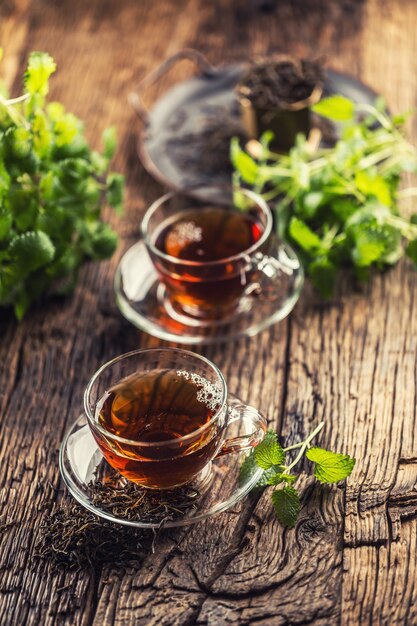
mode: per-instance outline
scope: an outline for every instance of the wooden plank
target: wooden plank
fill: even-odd
[[[0,75],[1,79],[8,89],[11,89],[13,82],[21,70],[22,56],[27,38],[29,26],[29,18],[30,0],[17,0],[14,2],[5,2],[0,5],[0,45],[3,49],[4,54],[4,58],[2,62]]]
[[[346,489],[312,487],[310,480],[303,483],[305,507],[294,531],[282,531],[274,518],[267,495],[253,495],[232,512],[162,538],[139,572],[104,571],[92,577],[89,573],[52,575],[31,561],[43,516],[60,496],[56,452],[64,431],[81,408],[82,389],[99,362],[138,346],[160,345],[158,341],[141,335],[121,319],[113,303],[111,278],[120,253],[137,238],[139,220],[147,203],[161,191],[139,167],[135,152],[136,123],[125,100],[134,83],[168,55],[186,45],[201,48],[213,62],[276,51],[327,56],[333,66],[356,74],[387,95],[394,110],[415,106],[417,10],[412,2],[385,2],[311,2],[278,3],[272,14],[254,8],[256,3],[205,2],[198,0],[123,2],[98,1],[30,2],[19,0],[7,15],[1,6],[0,41],[12,54],[6,81],[17,90],[24,57],[30,49],[45,49],[55,56],[59,68],[51,94],[87,121],[87,133],[96,146],[104,126],[115,122],[121,140],[115,166],[128,173],[127,212],[121,223],[107,211],[106,216],[123,235],[119,252],[110,262],[86,266],[74,296],[63,302],[55,301],[38,307],[21,326],[16,326],[9,314],[0,313],[0,408],[4,423],[0,445],[0,489],[0,515],[13,525],[3,534],[0,561],[0,624],[111,626],[175,624],[337,624],[415,622],[416,475],[415,366],[416,344],[415,276],[406,264],[378,279],[361,294],[342,287],[338,302],[322,307],[311,293],[305,293],[289,325],[285,322],[255,338],[202,351],[220,365],[232,389],[264,411],[287,439],[301,438],[320,418],[327,420],[321,443],[356,454],[359,463]],[[148,99],[190,71],[185,64],[178,67]]]
[[[415,488],[416,472],[416,430],[417,426],[415,406],[416,382],[416,279],[407,267],[403,266],[382,280],[376,297],[371,299],[371,309],[364,315],[369,319],[361,362],[368,365],[365,376],[353,391],[357,399],[356,416],[361,420],[360,431],[362,438],[361,455],[366,461],[362,472],[348,489],[345,537],[342,616],[344,624],[402,624],[415,622],[416,589],[411,582],[415,577],[417,525],[415,519],[417,508]],[[386,95],[389,104],[395,112],[415,108],[417,94],[416,63],[417,42],[415,35],[417,12],[414,4],[380,3],[373,1],[367,3],[366,22],[362,44],[362,74]],[[413,139],[417,138],[416,120],[410,126]]]
[[[40,523],[62,493],[55,490],[60,481],[57,469],[57,450],[65,430],[81,410],[83,388],[97,364],[142,343],[142,336],[120,319],[113,302],[111,278],[117,261],[116,256],[111,262],[87,266],[81,273],[79,285],[74,295],[65,301],[52,301],[39,307],[18,327],[10,315],[1,310],[0,364],[2,424],[1,451],[3,461],[0,472],[2,507],[6,523],[14,524],[3,536],[1,555],[0,623],[11,625],[34,624],[90,624],[95,611],[98,580],[87,572],[78,574],[52,574],[34,561],[33,554],[40,537]],[[133,200],[128,199],[132,224],[139,218],[133,215],[143,209],[138,194],[143,185],[146,193],[158,194],[157,187],[145,176],[138,182],[141,172],[130,141],[130,132],[135,122],[126,102],[128,89],[135,80],[134,72],[142,73],[143,67],[132,65],[132,49],[118,47],[119,32],[125,32],[140,60],[147,48],[152,51],[152,41],[157,42],[151,35],[146,39],[135,37],[137,25],[142,23],[151,3],[130,3],[112,12],[110,2],[102,15],[103,3],[61,3],[36,2],[23,14],[23,3],[16,3],[16,13],[10,13],[6,21],[1,21],[1,33],[7,55],[10,49],[18,77],[9,76],[8,81],[18,93],[27,52],[33,49],[47,50],[57,59],[59,71],[52,82],[52,97],[61,100],[87,122],[87,134],[98,148],[101,132],[108,123],[117,123],[122,139],[115,167],[129,171],[131,182],[129,187]],[[23,31],[23,16],[26,20],[27,39],[14,40],[14,36]],[[152,33],[153,21],[147,23]],[[97,28],[103,18],[103,28]]]
[[[148,568],[155,569],[151,557],[134,580],[135,595],[131,591],[131,579],[124,578],[115,616],[108,618],[108,593],[99,601],[95,624],[100,624],[107,618],[109,624],[219,624],[231,622],[246,624],[253,623],[278,624],[291,623],[300,619],[326,625],[339,618],[342,558],[343,508],[343,492],[333,489],[329,498],[324,490],[317,490],[313,493],[308,489],[309,501],[295,531],[283,532],[274,518],[268,495],[264,496],[253,511],[245,505],[237,519],[225,515],[203,524],[180,538],[176,549],[164,558],[163,565],[153,577],[149,577]],[[292,439],[302,436],[310,425],[317,422],[321,413],[317,370],[320,364],[325,321],[311,305],[311,300],[307,297],[296,318],[302,330],[291,325],[291,348],[286,363],[290,366],[287,387],[284,435]],[[224,38],[214,26],[220,19],[229,35],[227,53],[233,57],[246,56],[248,47],[258,54],[266,53],[273,40],[275,49],[285,50],[288,45],[298,53],[297,27],[301,8],[280,7],[278,15],[271,16],[248,13],[237,21],[234,10],[214,5],[204,12],[204,18],[193,44],[207,51],[213,61],[224,57]],[[226,379],[233,371],[240,387],[246,388],[245,379],[249,381],[254,403],[260,406],[260,400],[279,383],[274,376],[278,366],[271,360],[280,348],[276,333],[281,331],[279,327],[270,336],[264,335],[251,341],[243,349],[240,345],[209,353],[222,367],[225,360]],[[265,342],[269,349],[260,362],[266,373],[264,382],[260,385],[258,377],[249,369],[241,377],[239,367],[251,354],[259,362],[258,345]],[[294,333],[300,333],[297,355],[293,357]],[[330,325],[333,329],[339,312],[335,307]],[[325,50],[332,45],[323,33]],[[309,349],[313,351],[310,359],[306,353]],[[351,54],[357,49],[351,44]]]

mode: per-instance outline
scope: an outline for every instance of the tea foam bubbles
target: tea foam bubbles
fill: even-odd
[[[198,389],[196,397],[198,401],[202,403],[212,411],[216,411],[222,403],[222,391],[220,387],[212,383],[200,375],[186,370],[177,370],[177,375],[180,376],[186,380],[190,380]]]

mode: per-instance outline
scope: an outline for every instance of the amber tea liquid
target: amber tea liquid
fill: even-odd
[[[100,425],[109,433],[109,437],[101,436],[100,432],[94,433],[98,443],[109,464],[128,479],[150,488],[169,488],[186,483],[201,470],[215,456],[221,440],[221,425],[218,420],[198,433],[194,432],[208,424],[221,406],[221,391],[206,379],[190,372],[165,369],[138,373],[129,376],[107,391],[98,404],[96,418]],[[132,444],[111,439],[112,434],[132,441]],[[189,434],[186,440],[180,439]]]
[[[234,306],[250,280],[250,272],[243,271],[244,261],[230,258],[240,255],[257,243],[263,234],[263,227],[250,214],[219,207],[204,207],[183,211],[168,219],[160,225],[154,236],[154,245],[160,251],[179,261],[193,262],[183,264],[155,256],[154,262],[173,298],[188,314],[215,315],[218,310],[221,316],[224,311]]]

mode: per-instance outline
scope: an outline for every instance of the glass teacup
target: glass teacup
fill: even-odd
[[[101,451],[109,464],[127,479],[150,489],[168,489],[188,483],[199,474],[208,472],[212,460],[217,456],[250,450],[262,440],[266,429],[266,419],[256,409],[228,396],[227,384],[220,370],[206,358],[185,350],[166,348],[134,351],[118,357],[105,364],[94,374],[85,391],[84,405],[90,429]],[[227,425],[241,419],[247,433],[227,440]]]
[[[149,254],[166,291],[167,298],[165,304],[170,314],[183,314],[201,321],[222,320],[235,313],[242,305],[251,296],[259,292],[276,278],[281,269],[269,255],[273,221],[269,206],[255,193],[243,189],[238,192],[249,207],[243,211],[233,207],[226,200],[223,206],[200,202],[178,193],[168,193],[157,200],[149,207],[142,221],[142,235]]]

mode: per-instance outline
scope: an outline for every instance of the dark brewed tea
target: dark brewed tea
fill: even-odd
[[[155,244],[157,248],[166,254],[183,260],[201,262],[203,263],[222,260],[245,251],[258,241],[262,233],[262,229],[248,214],[219,207],[206,207],[208,208],[195,209],[181,212],[161,225],[155,239]]]
[[[263,234],[263,227],[251,214],[220,207],[203,207],[183,211],[163,222],[154,234],[154,245],[161,253],[171,256],[171,261],[155,255],[154,262],[174,300],[189,313],[204,314],[209,310],[224,310],[236,303],[250,280],[251,271],[243,254],[260,240]]]
[[[217,420],[204,429],[221,406],[221,391],[206,379],[196,374],[181,370],[165,369],[138,373],[129,376],[107,391],[97,406],[97,421],[109,433],[108,437],[101,436],[100,432],[94,433],[99,445],[109,464],[130,480],[151,488],[168,488],[184,484],[199,472],[214,456],[220,443],[222,425]],[[112,434],[130,440],[124,443],[111,438]]]

